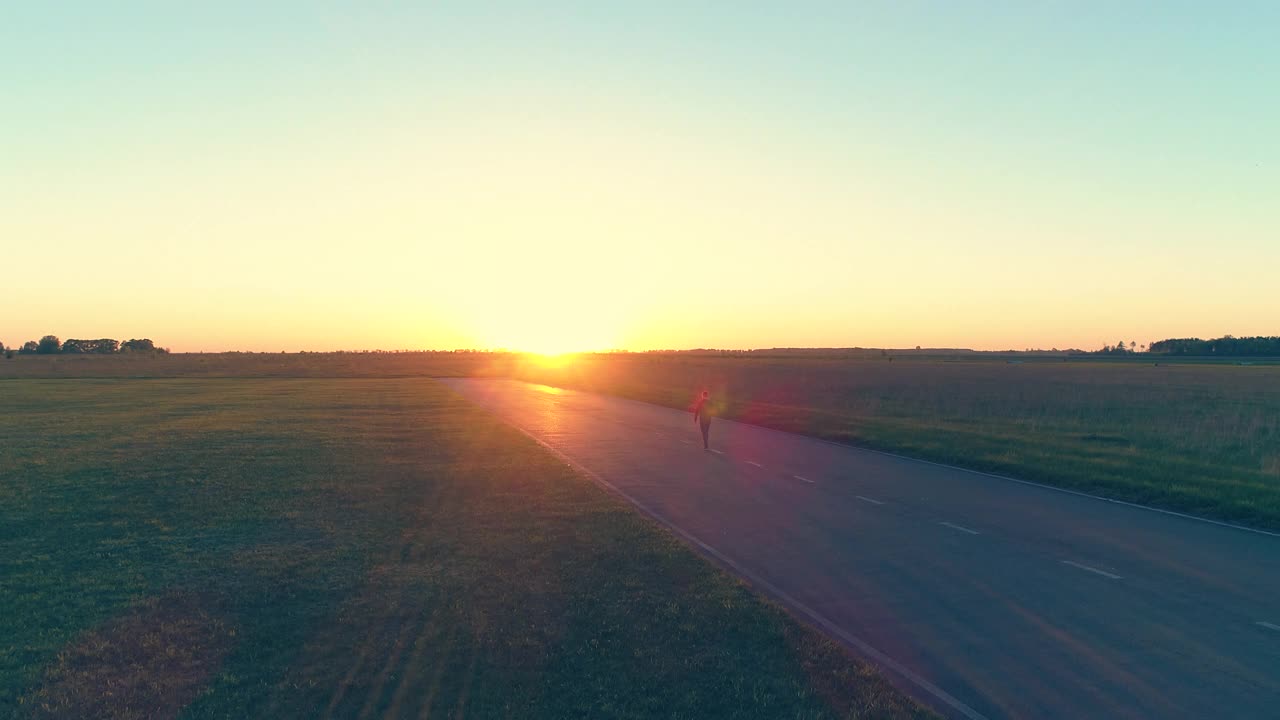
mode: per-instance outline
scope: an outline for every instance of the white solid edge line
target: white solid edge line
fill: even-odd
[[[680,537],[693,544],[749,581],[855,648],[866,656],[920,688],[971,720],[988,720],[986,717],[929,681],[845,630],[775,586],[635,499],[594,472],[578,463],[559,450],[510,420],[501,419],[537,443],[572,468],[582,473],[599,485],[621,497]]]
[[[1091,499],[1182,518],[1247,532],[1280,538],[1280,533],[1179,512],[1122,500],[1114,499],[1070,489],[973,469],[908,456],[886,451],[799,434],[722,418],[722,422],[729,422],[755,429],[796,437],[837,447],[891,457],[906,461],[921,463],[1016,483]],[[622,399],[647,405],[653,404],[622,398]]]
[[[980,535],[979,531],[974,530],[944,521],[939,523],[939,524],[953,529],[959,531],[974,535]]]
[[[877,505],[883,505],[884,502],[875,499],[860,495],[856,495],[855,497],[866,502],[871,503]]]
[[[1122,576],[1117,575],[1088,566],[1068,560],[1062,560],[1061,563],[1068,565],[1093,573],[1112,579],[1122,579]]]
[[[1280,625],[1276,625],[1268,622],[1262,621],[1258,621],[1257,624],[1263,627],[1276,631],[1280,631]]]
[[[746,463],[754,466],[758,468],[762,468],[765,467],[761,464],[757,462],[749,460],[746,461]]]
[[[814,484],[814,481],[799,475],[793,475],[794,478],[810,484]]]

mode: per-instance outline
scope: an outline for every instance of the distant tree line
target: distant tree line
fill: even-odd
[[[1171,355],[1201,356],[1250,357],[1280,357],[1280,336],[1262,336],[1237,338],[1229,335],[1220,338],[1207,340],[1196,338],[1168,339],[1151,343],[1149,352]]]
[[[1263,336],[1238,338],[1227,335],[1220,338],[1205,340],[1198,338],[1167,339],[1152,342],[1148,345],[1140,345],[1135,341],[1130,341],[1128,345],[1122,341],[1114,345],[1105,345],[1101,349],[1083,354],[1106,355],[1127,355],[1141,352],[1160,355],[1206,357],[1280,357],[1280,337],[1267,337]],[[1081,351],[1070,351],[1076,353]]]
[[[166,348],[157,347],[151,339],[131,339],[122,343],[114,339],[106,338],[89,340],[77,339],[69,339],[63,342],[55,335],[46,335],[38,341],[31,339],[18,348],[7,348],[0,342],[0,351],[8,358],[12,358],[15,354],[101,354],[142,353],[165,354],[170,351]]]

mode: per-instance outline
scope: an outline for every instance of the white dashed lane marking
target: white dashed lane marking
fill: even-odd
[[[721,455],[724,455],[724,452],[716,449],[710,449],[710,453],[711,452]]]
[[[865,496],[857,495],[856,498],[865,502],[877,505],[883,505],[884,502]]]
[[[794,478],[803,482],[809,483],[810,484],[814,484],[814,481],[798,475],[793,475]]]
[[[1075,562],[1067,560],[1063,560],[1061,563],[1074,567],[1112,579],[1122,579],[1122,576],[1117,575]]]
[[[1259,621],[1257,624],[1263,627],[1276,631],[1280,631],[1280,625],[1278,625],[1263,621]]]
[[[745,462],[750,465],[754,466],[758,468],[763,468],[764,466],[763,465],[759,463],[754,461],[749,460]]]
[[[978,531],[974,530],[947,522],[940,522],[939,524],[958,531],[974,535],[980,534]]]

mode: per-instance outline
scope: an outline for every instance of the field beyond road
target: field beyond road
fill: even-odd
[[[916,717],[928,715],[837,646],[758,596],[509,427],[426,378],[40,380],[0,379],[5,406],[0,423],[0,711],[3,717],[615,717]]]
[[[679,354],[586,355],[561,365],[523,363],[516,375],[535,382],[607,393],[681,409],[690,406],[697,390],[709,389],[723,417],[768,427],[1034,481],[1123,500],[1264,528],[1280,529],[1280,366],[1125,362],[1007,362],[1003,359],[956,362],[933,360],[840,359]]]

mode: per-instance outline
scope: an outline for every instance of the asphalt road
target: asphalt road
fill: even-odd
[[[448,386],[522,430],[677,531],[686,540],[881,666],[906,691],[952,717],[982,718],[1280,718],[1280,538],[943,466],[852,448],[722,420],[712,423],[712,452],[705,452],[690,414],[633,401],[504,380],[444,380]]]

